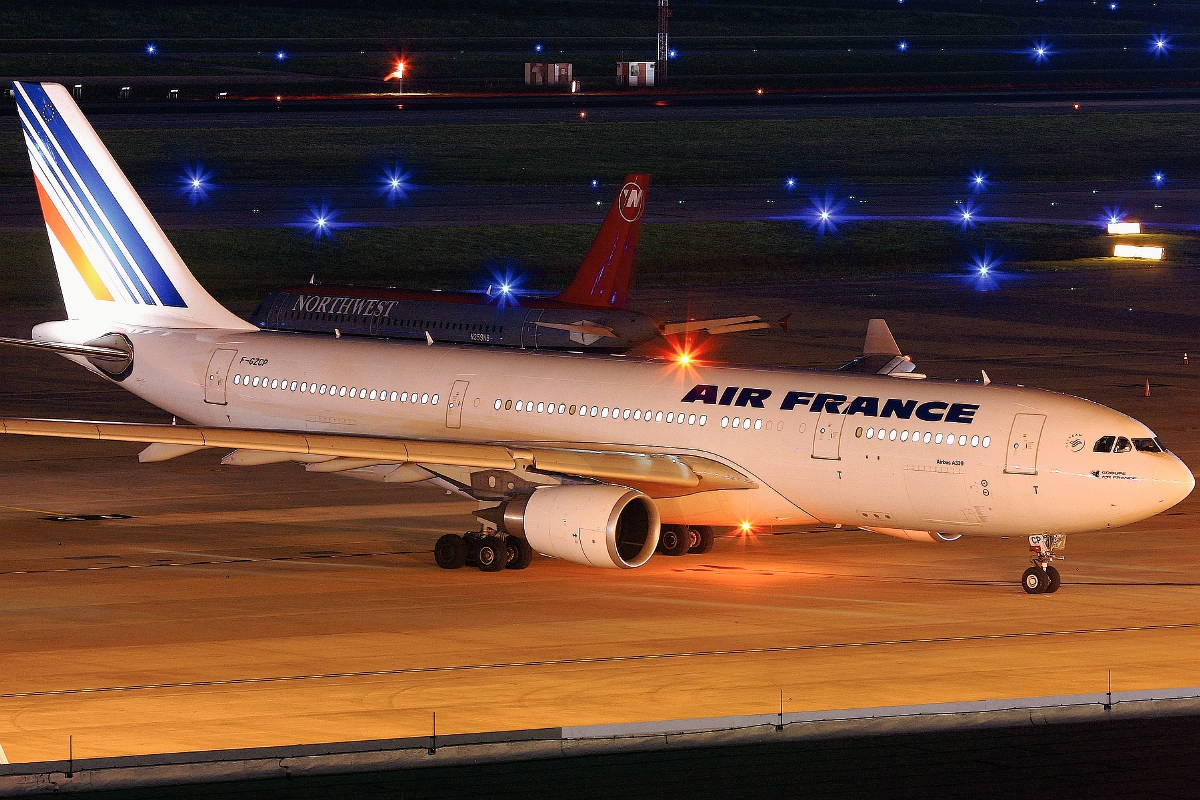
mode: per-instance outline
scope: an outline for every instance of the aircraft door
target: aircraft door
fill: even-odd
[[[840,445],[842,430],[846,417],[840,414],[830,413],[822,410],[814,428],[813,458],[835,460],[840,460]]]
[[[449,396],[446,417],[446,427],[454,429],[458,429],[461,425],[462,406],[465,401],[466,393],[469,381],[459,380],[454,382]]]
[[[205,383],[204,402],[214,404],[227,404],[226,391],[229,371],[233,360],[238,351],[234,350],[218,349],[213,353],[208,366]]]
[[[530,310],[525,317],[521,332],[521,348],[537,349],[537,342],[538,329],[537,322],[541,320],[542,310]]]
[[[1005,472],[1013,474],[1037,474],[1036,462],[1041,433],[1046,419],[1046,415],[1034,414],[1016,414],[1011,429],[1007,452]]]

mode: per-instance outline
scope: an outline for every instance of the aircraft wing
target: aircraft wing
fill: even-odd
[[[894,377],[925,378],[924,374],[916,372],[916,367],[911,358],[902,354],[884,319],[870,319],[868,325],[867,334],[862,355],[839,367],[837,371],[890,375]]]
[[[661,330],[662,336],[671,336],[704,330],[712,335],[770,328],[769,324],[756,315],[745,316],[705,320],[690,320],[685,322],[667,323],[662,325]]]
[[[604,337],[616,338],[617,334],[610,328],[596,323],[555,323],[538,321],[532,324],[538,327],[560,330],[570,333],[576,333]]]
[[[510,470],[523,466],[547,473],[588,478],[640,488],[658,496],[675,496],[712,490],[756,488],[754,480],[721,463],[699,456],[619,452],[566,447],[533,447],[262,430],[66,420],[0,419],[0,432],[5,434],[147,443],[151,445],[142,453],[141,461],[163,460],[207,448],[233,449],[241,453],[294,455],[296,460],[316,463],[314,471],[329,472],[381,464],[447,465],[468,468]],[[246,460],[228,463],[269,463],[269,458],[256,461]]]

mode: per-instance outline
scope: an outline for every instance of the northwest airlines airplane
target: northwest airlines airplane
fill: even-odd
[[[1195,483],[1187,467],[1139,421],[1089,401],[1043,390],[924,378],[901,356],[885,326],[873,320],[864,354],[843,372],[713,366],[666,361],[262,331],[221,307],[194,279],[71,98],[60,85],[15,83],[16,98],[69,319],[36,325],[32,339],[7,342],[54,351],[192,424],[173,426],[66,420],[0,419],[3,433],[148,443],[140,460],[160,461],[209,447],[229,451],[222,463],[241,467],[294,460],[314,472],[336,472],[397,484],[429,481],[479,500],[482,531],[440,538],[434,550],[438,564],[451,569],[469,562],[487,571],[527,566],[534,552],[596,567],[635,568],[659,552],[679,554],[712,546],[711,526],[798,526],[829,522],[932,543],[976,536],[1028,536],[1035,557],[1022,582],[1028,593],[1056,591],[1060,578],[1052,563],[1067,533],[1118,527],[1160,513],[1187,497]]]
[[[510,286],[490,286],[487,292],[450,292],[310,284],[274,291],[264,299],[249,320],[262,329],[517,347],[529,349],[608,352],[623,352],[651,340],[703,331],[709,335],[768,328],[768,324],[755,316],[659,323],[647,315],[626,307],[633,275],[637,243],[648,194],[649,174],[628,174],[573,282],[555,297],[520,296]]]

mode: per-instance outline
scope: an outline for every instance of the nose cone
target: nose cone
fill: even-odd
[[[1195,485],[1195,478],[1186,465],[1177,457],[1172,454],[1167,454],[1167,458],[1161,459],[1154,469],[1154,480],[1158,503],[1155,513],[1163,511],[1179,503],[1191,493]]]

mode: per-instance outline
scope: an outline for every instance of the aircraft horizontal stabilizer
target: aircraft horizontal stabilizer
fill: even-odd
[[[118,362],[129,361],[130,355],[128,351],[112,347],[21,339],[17,338],[0,337],[0,345],[4,345],[42,350],[67,355],[75,355],[97,360]]]
[[[744,330],[753,330],[769,328],[769,323],[765,322],[755,315],[704,320],[691,320],[684,322],[662,324],[661,331],[663,336],[671,336],[705,330],[710,334],[728,333]]]
[[[51,437],[151,443],[147,451],[182,456],[184,448],[211,448],[234,449],[224,463],[273,463],[267,453],[287,454],[286,460],[306,461],[311,471],[332,472],[386,464],[450,465],[469,468],[515,470],[519,463],[539,471],[670,490],[670,494],[757,487],[752,479],[718,462],[698,456],[677,456],[555,448],[520,448],[498,445],[240,429],[64,420],[0,419],[0,433]]]

